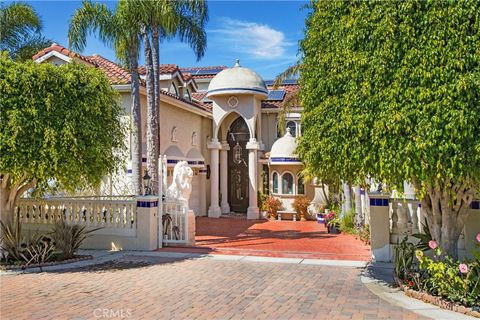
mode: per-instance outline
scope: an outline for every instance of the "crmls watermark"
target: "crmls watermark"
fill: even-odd
[[[130,309],[117,309],[101,308],[97,308],[93,310],[93,314],[95,318],[127,318],[132,316],[132,310]]]

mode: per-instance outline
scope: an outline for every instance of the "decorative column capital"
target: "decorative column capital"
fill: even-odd
[[[221,150],[224,151],[229,151],[230,149],[230,147],[227,141],[222,141],[221,144]]]
[[[247,144],[246,145],[246,149],[253,150],[258,150],[260,149],[260,145],[255,138],[251,138]]]
[[[212,138],[210,142],[207,145],[208,148],[211,149],[220,149],[222,148],[222,144],[217,140],[219,139]]]

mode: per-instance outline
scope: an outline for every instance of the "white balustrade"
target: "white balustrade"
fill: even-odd
[[[137,210],[135,198],[90,198],[86,197],[84,198],[62,198],[32,199],[28,198],[20,199],[16,209],[21,223],[27,224],[44,225],[52,225],[63,219],[69,224],[74,224],[83,225],[89,228],[96,228],[100,227],[103,228],[96,233],[101,234],[109,234],[136,235],[136,230]]]

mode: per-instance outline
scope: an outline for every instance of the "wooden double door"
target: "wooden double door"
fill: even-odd
[[[231,211],[238,213],[246,213],[249,204],[248,177],[248,150],[246,149],[246,145],[250,137],[248,127],[243,118],[239,117],[232,124],[228,133],[227,139],[230,149],[228,153],[228,198]]]

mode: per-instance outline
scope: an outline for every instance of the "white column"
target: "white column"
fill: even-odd
[[[220,182],[221,204],[221,213],[229,213],[230,209],[228,201],[228,156],[229,144],[224,141],[222,144],[222,148],[220,151]]]
[[[259,148],[258,142],[254,139],[250,139],[246,147],[249,151],[249,156],[248,160],[249,160],[248,166],[249,180],[249,206],[247,210],[247,219],[259,219],[259,209],[257,205],[257,188],[258,190],[257,175],[258,177],[257,170],[258,166],[257,165],[258,160],[257,159],[257,151]]]
[[[212,139],[208,146],[211,150],[211,167],[210,165],[211,172],[210,176],[211,184],[211,202],[210,207],[208,211],[208,217],[218,218],[221,214],[219,203],[219,150],[221,146],[217,139]]]

